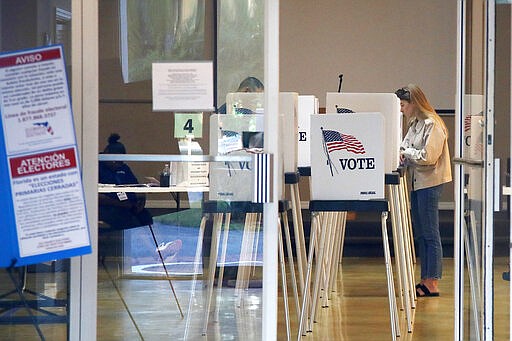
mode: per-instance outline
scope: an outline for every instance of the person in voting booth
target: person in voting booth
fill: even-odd
[[[263,92],[264,90],[264,86],[263,84],[258,78],[254,77],[247,77],[240,83],[238,88],[236,92]],[[227,114],[226,103],[224,103],[218,108],[217,113],[220,114]]]
[[[416,85],[412,84],[397,90],[395,93],[400,100],[401,110],[408,122],[408,130],[400,146],[400,163],[407,168],[410,176],[411,186],[411,193],[410,197],[413,227],[419,248],[419,254],[421,261],[421,280],[416,286],[417,297],[439,296],[438,282],[442,276],[442,248],[439,227],[439,214],[438,205],[443,186],[452,180],[450,158],[448,146],[448,130],[442,119],[436,112],[427,99],[423,91]]]
[[[99,220],[107,224],[113,229],[125,229],[152,224],[152,218],[149,212],[145,208],[145,198],[144,194],[119,192],[117,193],[99,193]],[[101,161],[99,164],[99,177],[98,182],[104,184],[113,184],[117,185],[138,184],[138,180],[128,165],[121,161]],[[103,152],[105,154],[126,154],[125,146],[119,141],[120,137],[117,133],[112,133],[108,139],[108,143]]]

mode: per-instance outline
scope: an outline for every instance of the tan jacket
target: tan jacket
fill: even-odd
[[[416,118],[412,122],[404,139],[401,144],[401,153],[405,159],[405,163],[409,170],[413,190],[417,190],[435,186],[452,181],[450,158],[447,137],[441,126],[431,119],[424,120]]]

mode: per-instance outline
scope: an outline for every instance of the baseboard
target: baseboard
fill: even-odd
[[[147,200],[146,205],[147,208],[177,208],[177,203],[173,200]],[[454,210],[455,206],[455,202],[439,202],[439,210]],[[180,208],[191,208],[190,202],[187,200],[181,200],[180,203]],[[309,205],[309,201],[301,201],[301,209],[308,209]],[[200,202],[196,203],[193,203],[192,207],[200,208]]]

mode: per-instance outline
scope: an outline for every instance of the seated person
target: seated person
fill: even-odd
[[[107,224],[113,229],[125,229],[152,224],[153,220],[148,210],[145,209],[145,194],[131,193],[117,192],[119,193],[99,193],[99,220]],[[101,161],[99,164],[99,177],[98,182],[104,184],[114,184],[118,185],[135,184],[139,182],[128,165],[121,161]],[[125,154],[126,150],[123,144],[119,142],[120,136],[114,133],[109,136],[108,143],[103,152],[106,154]]]

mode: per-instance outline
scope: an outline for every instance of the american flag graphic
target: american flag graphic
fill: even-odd
[[[222,130],[222,135],[225,137],[238,137],[240,134],[238,132],[229,130]]]
[[[42,126],[46,128],[47,132],[52,135],[54,134],[54,132],[51,126],[48,122],[38,122],[33,124],[37,126]]]
[[[250,114],[254,114],[254,113],[251,109],[240,107],[236,107],[232,110],[234,111],[233,114],[244,115]]]
[[[464,120],[464,130],[465,132],[470,131],[471,127],[471,115],[467,115]]]
[[[339,113],[355,113],[354,111],[348,108],[340,107],[339,108],[336,104],[335,108],[336,106],[336,112]]]
[[[340,150],[346,150],[353,153],[358,154],[364,154],[365,150],[362,144],[358,139],[351,135],[341,133],[333,130],[322,130],[325,144],[329,153],[333,151]]]

